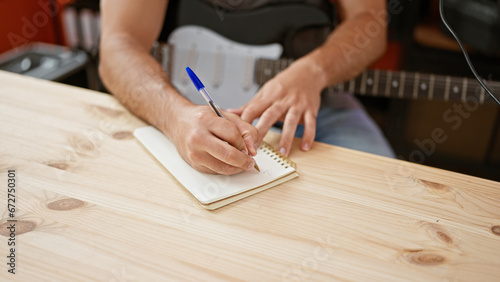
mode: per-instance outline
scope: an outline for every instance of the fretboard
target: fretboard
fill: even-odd
[[[328,88],[328,91],[343,92],[347,92],[361,95],[413,99],[443,100],[446,101],[460,101],[465,102],[470,99],[484,103],[495,102],[474,78],[460,77],[414,72],[374,70],[366,70],[359,76],[350,80]],[[258,59],[255,76],[257,84],[262,85],[293,62],[293,59],[268,60],[270,59]],[[483,81],[494,94],[500,92],[500,82],[494,81]]]

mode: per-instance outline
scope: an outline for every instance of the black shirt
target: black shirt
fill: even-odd
[[[283,56],[296,58],[302,56],[322,43],[335,25],[333,4],[326,0],[225,0],[171,0],[167,11],[166,20],[159,41],[167,41],[169,33],[178,26],[189,25],[196,25],[208,28],[232,40],[245,44],[260,45],[272,43],[281,43],[284,48]]]

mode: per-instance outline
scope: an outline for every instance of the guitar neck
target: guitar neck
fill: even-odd
[[[328,91],[341,92],[348,92],[361,95],[413,99],[422,99],[466,102],[467,100],[472,99],[480,104],[494,102],[494,101],[479,84],[476,79],[464,77],[459,77],[420,73],[415,72],[372,70],[366,70],[361,75],[350,80],[333,86],[328,88]],[[258,60],[255,75],[257,84],[262,85],[288,66],[294,61],[286,58],[277,60],[261,59]],[[484,81],[493,93],[500,91],[500,82],[492,81]]]

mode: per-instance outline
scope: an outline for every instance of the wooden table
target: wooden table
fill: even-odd
[[[300,151],[296,142],[290,157],[297,163],[299,178],[217,210],[209,211],[202,209],[141,146],[132,135],[133,130],[145,124],[125,110],[112,96],[36,79],[0,72],[0,178],[2,214],[0,244],[1,280],[14,279],[21,281],[80,281],[245,280],[259,281],[280,280],[391,280],[500,281],[500,183],[319,143],[308,153]],[[7,209],[8,170],[15,170],[16,196],[14,218],[10,218]],[[16,219],[15,274],[8,273],[10,227],[8,219]],[[276,145],[278,136],[270,135],[266,139]]]

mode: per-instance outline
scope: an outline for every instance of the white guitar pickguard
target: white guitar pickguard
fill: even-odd
[[[173,31],[169,37],[168,43],[173,47],[170,78],[176,88],[195,104],[206,104],[205,99],[196,91],[184,68],[189,67],[194,70],[216,103],[223,109],[238,108],[250,100],[257,92],[259,88],[254,78],[257,59],[263,58],[276,60],[281,56],[282,46],[278,44],[260,45],[247,45],[232,41],[208,29],[198,26],[183,26]]]

